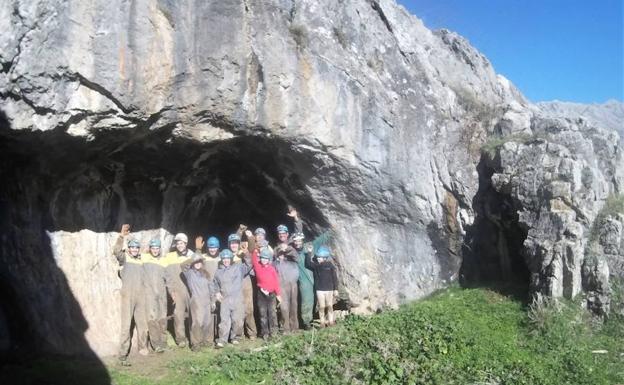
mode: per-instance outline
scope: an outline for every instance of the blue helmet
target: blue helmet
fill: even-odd
[[[328,247],[324,245],[321,245],[317,250],[315,254],[317,257],[326,258],[330,258],[331,256],[330,251]]]
[[[212,236],[208,238],[207,243],[207,247],[210,248],[218,248],[220,247],[220,243],[218,239],[216,237]]]
[[[262,234],[262,235],[266,235],[266,231],[262,228],[257,228],[254,232],[255,235]]]
[[[273,257],[273,253],[267,246],[260,251],[260,259],[262,259],[271,260]]]
[[[140,248],[140,243],[137,239],[133,238],[128,241],[128,248],[133,247]]]
[[[219,253],[219,257],[221,260],[226,259],[233,259],[234,256],[232,252],[228,249],[225,249]]]
[[[150,249],[152,247],[156,247],[160,248],[161,247],[161,243],[160,239],[155,238],[150,240],[149,245]]]
[[[228,237],[228,244],[234,242],[240,242],[241,240],[240,236],[239,235],[234,233],[235,234],[230,234]]]
[[[277,228],[277,232],[280,233],[287,233],[289,232],[288,227],[282,224],[280,224]]]

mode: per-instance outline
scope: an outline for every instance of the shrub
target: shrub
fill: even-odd
[[[294,24],[289,27],[289,30],[296,44],[299,49],[303,49],[307,46],[308,38],[307,32],[306,28],[302,25]]]
[[[510,142],[528,143],[538,138],[538,135],[530,135],[525,133],[516,134],[507,136],[493,136],[489,137],[487,141],[482,145],[481,149],[481,153],[487,155],[490,159],[494,158],[500,149],[505,143]]]
[[[592,225],[588,242],[588,246],[590,246],[598,241],[600,230],[605,220],[609,217],[614,217],[620,214],[624,214],[624,194],[610,194],[607,198],[602,208],[597,215]],[[585,250],[589,252],[589,249]]]

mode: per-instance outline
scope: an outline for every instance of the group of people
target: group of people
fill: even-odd
[[[160,239],[154,238],[149,241],[149,252],[141,253],[141,243],[130,235],[130,226],[124,223],[114,248],[113,253],[121,265],[121,337],[119,359],[125,364],[130,350],[133,323],[136,328],[139,355],[148,355],[150,345],[154,352],[162,352],[166,349],[168,295],[173,305],[174,338],[179,347],[187,347],[185,320],[190,313],[190,348],[196,350],[210,346],[222,349],[227,343],[238,344],[242,337],[270,339],[279,332],[287,334],[301,327],[307,329],[312,327],[315,298],[318,308],[320,327],[330,326],[335,323],[333,306],[338,294],[338,279],[329,248],[323,244],[314,251],[311,244],[304,245],[302,221],[296,210],[292,209],[287,214],[294,219],[294,231],[291,236],[286,225],[277,226],[278,243],[273,248],[267,243],[265,230],[259,227],[253,232],[241,224],[236,232],[228,236],[227,246],[222,249],[218,237],[209,237],[205,243],[202,237],[195,238],[195,251],[188,250],[188,236],[182,233],[175,234],[172,252],[163,253]],[[259,328],[256,327],[254,312],[258,314]],[[215,334],[215,317],[219,330]]]

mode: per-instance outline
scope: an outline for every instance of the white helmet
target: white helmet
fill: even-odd
[[[188,244],[188,238],[186,234],[182,233],[175,234],[174,241],[182,241]]]

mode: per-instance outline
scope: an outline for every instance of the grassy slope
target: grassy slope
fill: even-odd
[[[532,320],[521,303],[484,289],[448,289],[425,300],[405,306],[400,309],[369,317],[351,317],[334,328],[302,333],[295,336],[284,337],[258,352],[259,342],[217,352],[210,350],[199,353],[177,351],[136,363],[130,368],[110,366],[111,375],[115,384],[242,384],[246,383],[329,384],[349,383],[416,384],[624,384],[624,321],[612,319],[601,330],[591,329],[589,318],[575,306],[567,304],[558,311],[548,309],[533,313]],[[607,350],[608,354],[592,354],[597,349]]]

